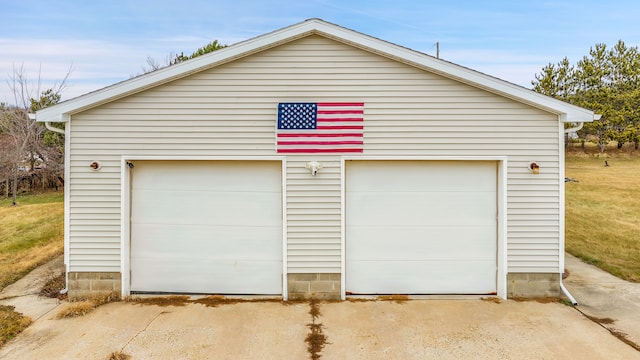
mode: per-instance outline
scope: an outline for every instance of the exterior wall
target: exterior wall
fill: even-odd
[[[558,273],[560,261],[560,141],[557,116],[495,94],[319,36],[309,36],[121,99],[71,116],[70,162],[69,251],[71,272],[121,272],[121,156],[195,157],[236,156],[275,156],[275,128],[278,102],[303,101],[361,101],[365,103],[364,156],[508,156],[507,204],[507,237],[508,273]],[[292,155],[287,157],[286,181],[287,249],[288,272],[302,274],[341,273],[340,156],[318,155]],[[310,176],[303,164],[311,160],[323,162],[324,168],[314,177]],[[526,168],[531,160],[541,164],[540,175],[531,175]],[[92,171],[88,165],[97,159],[103,165],[100,171]]]

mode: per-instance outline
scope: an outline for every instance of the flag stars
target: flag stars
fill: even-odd
[[[317,104],[313,103],[281,103],[278,108],[279,118],[278,129],[291,129],[295,130],[306,129],[316,129]]]

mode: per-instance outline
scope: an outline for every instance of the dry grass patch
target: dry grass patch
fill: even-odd
[[[79,317],[84,316],[94,310],[95,307],[93,303],[89,301],[79,301],[70,303],[65,307],[61,310],[60,310],[56,316],[57,319],[70,318]]]
[[[54,258],[63,252],[63,193],[49,193],[22,197],[18,198],[18,205],[14,207],[9,200],[0,200],[0,253],[0,289],[16,281],[38,266],[43,264]]]
[[[307,343],[307,349],[310,355],[312,360],[317,360],[321,358],[321,352],[324,348],[327,342],[327,337],[323,333],[323,325],[321,324],[310,323],[309,325],[310,331],[305,338],[305,342]]]
[[[129,296],[124,299],[125,303],[126,302],[134,303],[144,305],[154,305],[163,307],[170,306],[185,306],[191,302],[190,297],[185,295],[176,295],[174,296],[168,296],[146,297],[139,297]]]
[[[502,299],[498,297],[490,296],[492,297],[482,297],[481,300],[487,302],[492,302],[497,304],[501,304],[502,303]]]
[[[287,303],[280,298],[252,298],[248,299],[236,298],[230,298],[220,295],[213,295],[193,300],[191,301],[194,303],[203,305],[207,307],[217,307],[221,305],[231,305],[241,303],[269,303],[267,302],[276,303],[280,303],[284,305]]]
[[[15,307],[11,306],[0,305],[0,346],[4,345],[8,341],[12,339],[30,325],[31,321],[30,317],[26,317],[19,313],[14,311]]]
[[[56,316],[56,319],[72,318],[77,317],[84,316],[91,312],[96,308],[106,303],[115,302],[120,300],[120,296],[114,292],[109,294],[97,295],[90,298],[71,302],[61,310],[60,310]]]
[[[107,359],[108,360],[126,360],[131,359],[131,356],[120,351],[116,351],[118,352],[112,352]]]
[[[134,303],[142,305],[153,305],[165,307],[168,306],[184,306],[191,302],[191,298],[187,295],[172,295],[170,296],[162,296],[146,297],[128,296],[123,300],[126,302]]]
[[[640,239],[637,235],[640,231],[640,174],[640,159],[625,154],[611,155],[606,157],[609,166],[605,166],[603,157],[585,154],[572,154],[566,158],[566,176],[580,181],[565,183],[566,195],[566,251],[586,262],[597,266],[616,276],[629,281],[640,282]]]
[[[394,302],[398,304],[403,304],[410,300],[408,295],[403,295],[396,294],[392,295],[381,295],[377,297],[377,300],[382,301],[390,301]]]
[[[347,296],[346,301],[353,303],[368,302],[375,301],[375,299],[362,298],[358,297],[348,297]]]
[[[60,294],[60,291],[66,287],[66,273],[63,273],[56,275],[51,274],[46,282],[40,290],[38,294],[40,296],[50,298],[56,298],[62,300],[67,298],[67,294]]]
[[[599,324],[611,324],[615,322],[615,320],[610,318],[600,318],[588,315],[583,313],[583,315],[592,321],[593,321]]]
[[[614,324],[616,320],[609,318],[600,318],[593,316],[588,315],[578,309],[580,313],[590,320],[598,324],[608,331],[614,336],[637,351],[640,351],[640,345],[629,339],[627,334],[616,329],[605,326],[605,325],[609,325]]]
[[[312,360],[319,360],[321,357],[321,352],[327,343],[327,338],[323,331],[323,323],[316,323],[321,314],[318,300],[311,299],[310,302],[310,308],[309,313],[312,318],[312,322],[306,325],[309,327],[310,331],[305,338],[305,342],[307,343],[307,349]]]
[[[130,296],[124,299],[127,302],[135,303],[145,305],[154,305],[163,307],[170,306],[184,306],[191,303],[203,305],[207,307],[217,307],[223,305],[231,305],[241,303],[279,303],[283,305],[289,305],[301,303],[306,303],[306,301],[295,301],[297,300],[284,301],[280,298],[250,298],[228,297],[221,295],[212,295],[195,299],[191,299],[191,297],[186,295],[173,295],[169,296],[145,297]]]

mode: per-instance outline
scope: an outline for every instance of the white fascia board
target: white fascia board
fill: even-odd
[[[485,74],[406,48],[318,19],[311,19],[264,35],[253,38],[179,64],[167,67],[96,91],[36,112],[36,121],[62,122],[67,121],[70,115],[114,100],[233,60],[287,42],[312,34],[319,34],[350,45],[407,63],[464,83],[558,114],[561,122],[589,122],[594,120],[593,112],[549,97]]]
[[[399,61],[415,65],[443,76],[525,103],[559,115],[562,122],[592,122],[595,118],[593,111],[576,106],[553,98],[480,72],[403,47],[386,41],[318,20],[315,28],[317,32],[322,33],[339,41],[347,42],[354,46],[366,49],[384,55],[389,56]]]
[[[299,24],[257,37],[195,58],[185,62],[163,68],[104,88],[38,111],[36,113],[36,120],[42,122],[66,122],[72,114],[157,86],[192,74],[247,55],[305,36],[313,31],[313,23],[304,22]]]

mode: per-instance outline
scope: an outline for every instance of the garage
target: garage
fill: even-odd
[[[497,292],[497,181],[498,163],[493,161],[359,161],[345,161],[345,231],[345,286],[347,294],[488,294]]]
[[[69,298],[78,299],[114,292],[126,297],[133,292],[261,294],[281,295],[285,299],[345,299],[348,294],[492,294],[502,298],[559,296],[564,266],[564,134],[601,117],[593,112],[473,70],[319,19],[310,19],[36,111],[36,121],[65,126],[65,262]]]
[[[131,161],[131,190],[130,263],[132,292],[251,294],[282,294],[283,251],[282,210],[282,163],[277,161]]]

